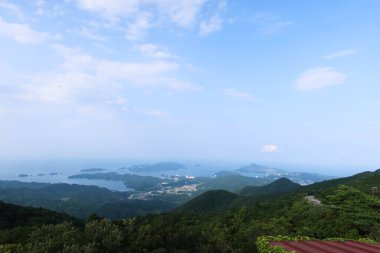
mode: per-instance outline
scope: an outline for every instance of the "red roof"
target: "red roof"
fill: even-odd
[[[380,244],[378,243],[374,244],[370,243],[357,242],[351,241],[340,242],[332,241],[327,241],[312,240],[308,241],[289,241],[271,242],[270,244],[274,246],[281,246],[286,249],[290,251],[292,250],[298,253],[380,253]]]

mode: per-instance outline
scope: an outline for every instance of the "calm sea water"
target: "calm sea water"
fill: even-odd
[[[117,171],[117,169],[113,169],[114,164],[112,162],[100,161],[51,161],[32,161],[5,161],[0,162],[0,180],[16,180],[24,182],[58,183],[62,183],[86,185],[94,185],[116,191],[128,191],[132,189],[126,187],[123,182],[119,181],[96,180],[80,179],[69,179],[68,177],[72,175],[79,174],[82,169],[107,167],[110,168],[103,172],[113,171]],[[20,177],[21,173],[28,176]],[[95,165],[101,165],[99,166],[93,166]]]

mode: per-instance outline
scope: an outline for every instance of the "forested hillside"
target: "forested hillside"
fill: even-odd
[[[376,241],[380,241],[380,199],[376,196],[370,196],[367,189],[379,179],[379,171],[362,173],[345,179],[322,182],[306,187],[290,188],[288,192],[268,194],[266,199],[257,199],[252,196],[239,196],[235,194],[223,191],[212,191],[204,193],[181,207],[170,213],[142,216],[112,222],[92,216],[84,227],[67,223],[55,225],[36,226],[32,228],[22,226],[17,229],[17,237],[12,236],[15,230],[2,230],[14,240],[3,239],[1,248],[14,249],[7,252],[256,252],[255,242],[258,237],[266,235],[307,236],[318,239],[337,237],[349,239],[368,238]],[[312,202],[313,198],[320,202]],[[310,195],[312,190],[314,195]]]
[[[25,183],[14,181],[0,181],[0,200],[10,203],[24,206],[41,207],[68,214],[77,218],[86,219],[90,214],[95,213],[111,219],[117,219],[126,218],[149,213],[157,213],[165,211],[169,211],[176,207],[175,204],[159,200],[129,200],[129,192],[116,192],[95,186],[91,186],[64,184]]]

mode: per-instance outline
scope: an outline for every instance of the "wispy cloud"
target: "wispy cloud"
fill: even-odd
[[[355,50],[340,50],[342,51],[338,51],[330,53],[322,57],[324,59],[329,59],[327,60],[340,58],[352,55],[356,53]]]
[[[156,8],[160,13],[169,18],[173,22],[182,27],[187,27],[193,23],[197,14],[207,0],[178,1],[176,0],[162,0],[158,1],[152,0],[131,0],[127,1],[123,0],[75,0],[80,7],[86,10],[99,13],[99,14],[107,16],[111,18],[120,18],[129,15],[135,15],[147,8]]]
[[[323,88],[328,86],[341,84],[345,82],[346,78],[346,74],[343,73],[328,67],[317,68],[308,70],[302,73],[296,81],[295,84],[295,88],[301,91],[306,91],[310,90]]]
[[[196,23],[198,14],[208,0],[193,0],[189,1],[167,0],[162,0],[158,1],[152,0],[111,0],[73,0],[81,9],[95,13],[109,20],[116,24],[122,19],[123,23],[127,23],[126,36],[127,40],[137,40],[142,38],[147,35],[148,31],[153,27],[159,24],[168,23],[174,24],[182,28],[187,28],[191,27]],[[221,19],[217,14],[208,20],[202,22],[202,35],[220,29]],[[217,11],[225,7],[227,1],[220,1],[216,7]]]
[[[254,17],[254,21],[260,31],[265,35],[273,35],[290,26],[294,23],[293,22],[283,19],[281,16],[275,15],[271,13],[257,13]]]
[[[250,101],[254,100],[254,97],[250,94],[246,92],[241,91],[234,89],[225,89],[223,92],[226,97],[233,99],[241,100],[246,101]]]
[[[213,32],[220,30],[222,26],[223,21],[221,17],[218,15],[214,15],[208,20],[203,20],[200,24],[200,28],[199,35],[204,36]]]
[[[129,22],[126,31],[126,38],[129,40],[138,40],[145,36],[148,30],[153,26],[152,21],[152,14],[148,12],[140,12],[142,13],[138,13],[133,21]]]
[[[81,36],[88,39],[92,41],[100,42],[104,42],[108,40],[108,38],[104,36],[100,35],[96,33],[96,30],[92,29],[82,26],[78,31]]]
[[[50,9],[44,0],[36,0],[32,2],[35,5],[36,9],[35,14],[46,17],[52,18],[56,17],[65,16],[66,12],[65,12],[64,8],[61,7],[58,2],[51,8]]]
[[[159,46],[155,44],[143,44],[139,45],[136,45],[135,48],[137,50],[140,52],[144,55],[152,58],[163,59],[167,58],[171,58],[174,56],[167,50],[169,49],[165,48]]]
[[[35,44],[44,42],[46,39],[50,37],[47,33],[38,32],[32,29],[28,24],[16,23],[7,22],[0,17],[0,35],[7,37],[21,44]]]
[[[160,10],[168,16],[170,20],[179,26],[185,28],[191,26],[195,21],[197,15],[205,3],[210,0],[195,0],[189,1],[167,0],[163,0],[159,1],[151,0],[149,2],[157,5]]]
[[[191,83],[173,77],[180,67],[177,63],[160,60],[156,60],[146,63],[141,63],[114,61],[97,58],[77,50],[65,47],[61,45],[57,45],[53,48],[63,59],[62,68],[58,71],[38,74],[33,77],[31,84],[26,86],[24,94],[21,97],[31,100],[39,100],[53,102],[64,102],[72,100],[86,100],[90,97],[105,100],[104,97],[108,97],[115,93],[128,87],[145,87],[143,88],[159,87],[167,89],[171,91],[186,90],[192,90],[198,88]]]
[[[4,0],[0,0],[0,9],[4,9],[14,13],[16,16],[20,17],[24,16],[22,11],[20,7],[17,5]]]
[[[280,149],[277,145],[271,144],[266,144],[268,145],[264,145],[261,150],[263,151],[261,152],[268,153],[275,153],[280,151]]]
[[[111,0],[113,1],[105,0],[74,0],[80,7],[86,10],[99,13],[99,14],[104,15],[110,17],[110,18],[133,13],[138,11],[139,10],[139,6],[141,1],[137,0],[131,0],[127,1],[123,0]]]
[[[222,0],[218,2],[214,16],[213,14],[209,19],[204,19],[200,22],[199,29],[199,34],[200,36],[204,36],[217,31],[221,30],[224,21],[222,17],[223,12],[226,10],[227,2],[228,1]]]

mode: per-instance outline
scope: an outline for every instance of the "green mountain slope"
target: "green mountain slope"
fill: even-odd
[[[215,212],[243,206],[252,203],[261,199],[267,199],[275,197],[279,194],[293,191],[301,187],[301,186],[285,178],[281,178],[267,185],[261,186],[247,186],[238,191],[238,195],[224,190],[213,190],[207,191],[182,205],[181,207],[177,208],[177,211],[188,211]],[[225,180],[232,176],[226,176],[221,178]],[[236,189],[236,186],[230,186],[231,189]]]
[[[67,221],[76,222],[78,221],[66,214],[48,210],[42,208],[24,207],[6,203],[0,201],[0,229],[7,229],[19,226],[31,226],[47,224],[54,224],[61,223]]]
[[[95,186],[74,185],[66,184],[51,184],[23,183],[19,184],[20,188],[4,188],[10,184],[5,181],[0,182],[0,200],[10,203],[18,205],[37,207],[41,207],[60,212],[64,212],[74,217],[85,219],[92,213],[98,213],[100,216],[110,218],[117,217],[118,219],[132,217],[138,215],[149,213],[156,213],[173,209],[174,205],[163,201],[149,200],[144,201],[128,200],[129,192],[116,192]],[[111,203],[123,202],[123,205],[116,205]],[[108,206],[113,205],[112,208]]]
[[[372,193],[372,187],[378,187],[380,190],[380,169],[373,172],[369,172],[369,171],[361,173],[348,177],[336,179],[329,180],[302,187],[300,192],[307,192],[311,194],[322,195],[326,195],[326,193],[330,191],[339,185],[344,185],[353,187],[365,193],[370,194]]]
[[[237,191],[243,187],[251,185],[252,186],[256,186],[265,185],[266,181],[265,179],[259,178],[246,177],[241,175],[226,175],[222,176],[218,176],[209,180],[205,181],[204,186],[205,184],[205,189],[221,189],[234,192]]]
[[[169,202],[158,200],[148,200],[150,201],[142,200],[127,200],[129,201],[115,202],[107,203],[98,208],[95,213],[102,217],[106,217],[113,220],[119,220],[124,219],[128,217],[133,217],[139,215],[153,214],[157,213],[166,212],[173,210],[176,206],[175,204]]]
[[[248,186],[243,188],[239,191],[239,195],[246,196],[250,196],[255,195],[255,196],[271,194],[282,193],[297,189],[301,187],[301,185],[297,184],[286,178],[281,178],[267,185],[259,187],[255,186]]]
[[[235,194],[224,190],[210,190],[200,195],[189,201],[177,209],[176,211],[181,211],[181,212],[185,211],[204,212],[215,212],[219,211],[224,210],[230,207],[231,202],[237,199],[239,197]]]

